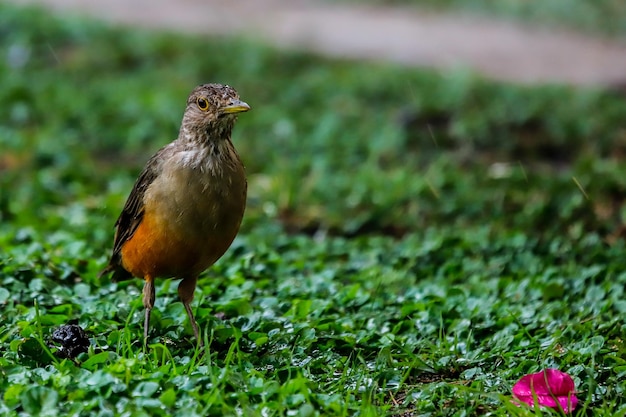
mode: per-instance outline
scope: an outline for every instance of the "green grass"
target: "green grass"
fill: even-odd
[[[93,22],[55,19],[40,12],[0,5],[0,213],[0,415],[265,416],[535,415],[510,403],[510,386],[524,374],[555,366],[575,377],[581,402],[575,415],[625,416],[625,272],[622,202],[626,193],[624,98],[614,93],[544,86],[534,88],[495,84],[461,73],[443,75],[370,63],[332,61],[304,54],[278,52],[246,40],[206,39],[105,28]],[[201,277],[193,306],[207,343],[198,353],[173,281],[159,280],[149,353],[142,352],[141,280],[117,283],[95,278],[107,259],[112,242],[113,224],[140,169],[151,154],[176,135],[185,97],[195,84],[212,81],[231,83],[254,110],[241,116],[233,138],[248,168],[250,197],[242,232],[224,258]],[[91,337],[92,349],[74,362],[52,356],[51,331],[73,319]]]

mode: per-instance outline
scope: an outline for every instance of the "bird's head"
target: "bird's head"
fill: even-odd
[[[238,93],[231,87],[227,85],[215,84],[205,84],[197,87],[192,91],[187,100],[187,104],[183,119],[181,128],[188,133],[204,135],[211,137],[229,137],[235,120],[238,113],[250,110],[250,106],[246,103],[240,100]]]

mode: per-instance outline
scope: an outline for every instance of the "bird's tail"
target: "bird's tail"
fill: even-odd
[[[99,279],[108,274],[113,273],[111,278],[113,282],[117,282],[133,278],[132,274],[126,270],[121,266],[117,264],[110,262],[103,270],[99,272],[98,277]]]

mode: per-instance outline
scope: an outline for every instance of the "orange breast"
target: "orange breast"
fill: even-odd
[[[145,211],[143,219],[132,236],[121,248],[122,266],[136,277],[174,277],[183,278],[197,275],[210,266],[225,253],[238,232],[245,208],[246,196],[246,185],[245,174],[241,164],[225,164],[218,173],[211,171],[211,164],[202,170],[173,158],[163,165],[161,174],[153,181],[145,193],[143,202]]]
[[[195,242],[191,242],[176,234],[175,230],[170,230],[153,216],[146,214],[133,235],[123,246],[121,251],[123,267],[135,276],[143,278],[147,276],[155,277],[160,276],[174,276],[183,277],[199,273],[198,268],[202,260],[202,252]]]

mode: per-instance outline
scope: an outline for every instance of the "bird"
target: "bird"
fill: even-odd
[[[151,314],[155,301],[155,278],[176,278],[181,280],[178,286],[178,295],[184,306],[198,345],[203,344],[191,306],[199,275],[215,263],[228,249],[238,233],[246,207],[247,181],[244,166],[231,140],[231,134],[239,113],[250,111],[250,106],[240,98],[235,89],[227,85],[213,83],[196,86],[188,97],[178,136],[175,140],[160,149],[148,161],[138,177],[116,222],[112,253],[106,267],[101,271],[100,276],[111,273],[113,282],[137,277],[144,280],[142,295],[144,310],[144,347],[147,346]]]

